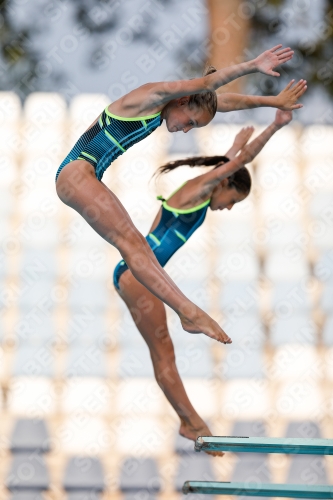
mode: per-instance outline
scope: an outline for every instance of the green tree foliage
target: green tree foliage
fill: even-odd
[[[33,48],[31,44],[31,39],[34,33],[34,27],[33,23],[23,28],[16,25],[11,11],[11,0],[0,0],[0,41],[1,45],[0,60],[0,89],[3,90],[11,89],[15,90],[18,94],[23,96],[27,94],[37,76],[35,70],[38,60],[38,54]]]
[[[254,15],[251,19],[251,46],[257,46],[264,41],[271,45],[282,41],[285,45],[290,44],[295,51],[294,59],[281,70],[281,74],[296,79],[303,78],[307,80],[312,91],[319,87],[333,96],[333,0],[324,0],[322,4],[324,8],[320,20],[307,19],[307,29],[298,36],[297,24],[301,24],[303,19],[310,18],[309,9],[315,5],[320,11],[321,2],[306,0],[293,1],[287,0],[269,0],[262,2],[257,2]],[[266,79],[261,86],[262,92],[268,94],[275,93],[274,83],[270,79]]]

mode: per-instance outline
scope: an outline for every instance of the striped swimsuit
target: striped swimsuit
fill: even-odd
[[[208,207],[210,203],[210,199],[199,205],[186,210],[178,209],[169,206],[166,200],[159,196],[158,199],[162,199],[162,211],[161,218],[157,226],[146,238],[149,245],[153,251],[159,263],[163,267],[179,248],[183,246],[192,234],[201,226],[205,219]],[[119,262],[114,271],[113,279],[115,287],[119,290],[119,281],[120,277],[128,268],[127,263],[123,260]],[[176,193],[174,192],[168,199]],[[184,184],[177,189],[178,191]]]
[[[130,118],[119,117],[110,113],[107,106],[96,123],[81,136],[67,156],[61,164],[56,174],[56,181],[63,167],[73,160],[82,159],[87,161],[94,167],[97,179],[101,180],[104,173],[111,163],[133,145],[147,137],[152,132],[161,125],[161,112],[149,116]]]

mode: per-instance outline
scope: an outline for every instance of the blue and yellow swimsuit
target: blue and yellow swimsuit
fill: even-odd
[[[183,210],[174,208],[169,206],[166,200],[159,196],[158,199],[162,199],[162,212],[160,220],[157,226],[146,238],[147,241],[161,266],[164,267],[165,265],[178,249],[183,246],[190,237],[202,224],[206,216],[207,210],[210,203],[210,199],[195,207]],[[120,277],[128,268],[127,263],[123,260],[119,262],[114,271],[113,279],[115,287],[119,290],[119,281]],[[176,193],[174,192],[168,199]],[[178,191],[184,184],[177,189]]]
[[[81,136],[67,156],[61,164],[56,174],[56,181],[62,168],[70,162],[79,159],[83,159],[87,161],[94,167],[97,179],[101,180],[104,173],[111,163],[133,145],[147,137],[152,132],[161,125],[161,112],[153,115],[131,118],[126,118],[117,116],[110,113],[107,106],[96,123]]]

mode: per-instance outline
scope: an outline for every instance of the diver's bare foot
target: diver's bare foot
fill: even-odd
[[[202,333],[208,336],[213,339],[225,344],[233,343],[229,336],[225,333],[215,320],[214,320],[203,311],[199,308],[195,306],[195,310],[192,309],[191,314],[184,314],[180,316],[181,323],[184,330],[190,333]]]
[[[200,436],[212,436],[211,432],[207,426],[203,421],[197,425],[192,425],[182,420],[181,425],[179,430],[179,434],[184,437],[193,441],[194,441]],[[222,457],[225,454],[222,452],[215,451],[210,451],[205,453],[209,454],[209,455]]]

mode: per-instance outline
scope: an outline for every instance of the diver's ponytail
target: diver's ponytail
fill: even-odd
[[[179,160],[172,161],[160,167],[157,172],[159,176],[161,174],[167,173],[181,166],[199,167],[204,166],[214,166],[221,162],[225,163],[229,161],[229,158],[222,156],[209,156],[205,157],[192,157]]]
[[[203,76],[206,76],[213,73],[217,71],[217,70],[214,66],[210,65],[209,65],[205,67],[203,74]]]
[[[205,157],[192,157],[184,159],[172,161],[160,167],[157,171],[157,176],[172,171],[181,166],[199,167],[206,166],[204,167],[215,166],[217,169],[221,163],[226,163],[230,161],[228,157],[224,156],[209,156]],[[228,187],[233,188],[237,191],[246,195],[250,192],[252,183],[251,176],[247,168],[243,166],[231,175],[227,177],[228,181]]]

